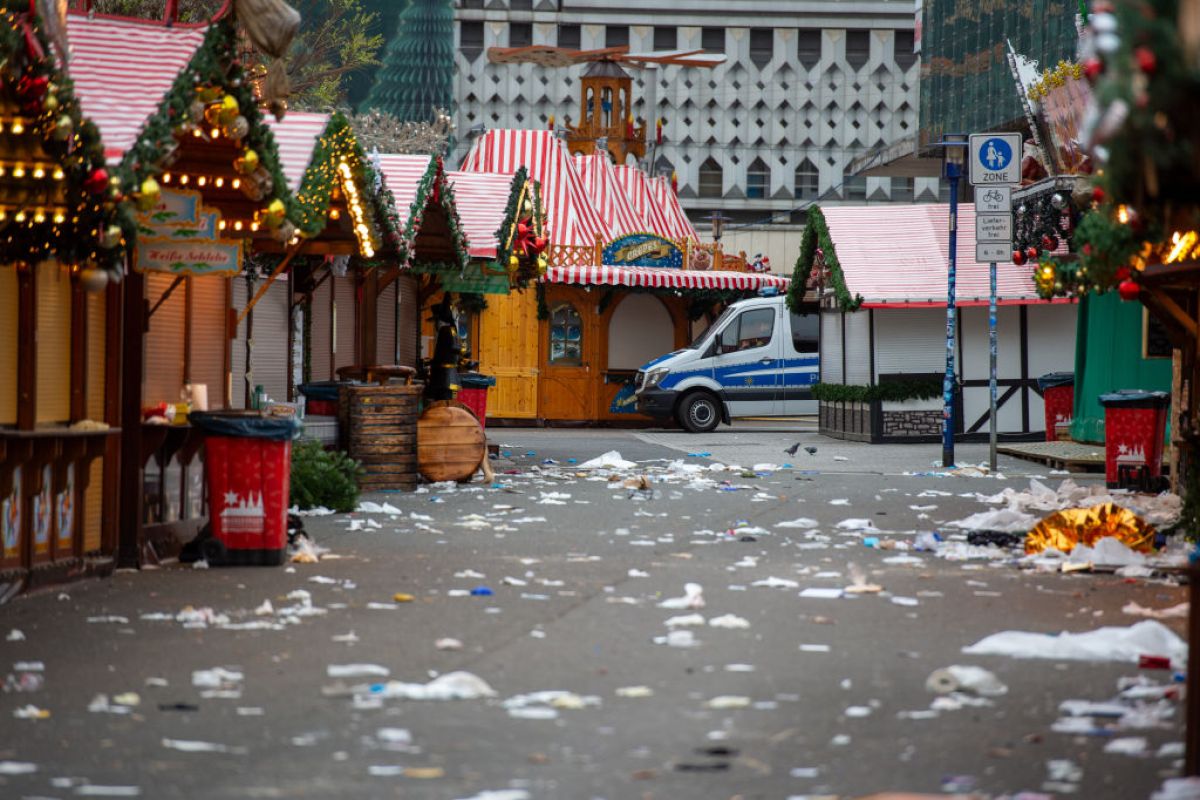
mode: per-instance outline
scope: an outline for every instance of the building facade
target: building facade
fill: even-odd
[[[492,64],[486,49],[540,44],[589,50],[626,44],[633,53],[697,49],[726,55],[725,63],[713,69],[674,67],[629,70],[634,80],[634,117],[646,121],[652,143],[655,120],[664,119],[664,143],[648,148],[646,167],[653,173],[676,173],[681,204],[696,221],[718,209],[738,222],[786,221],[791,212],[818,199],[856,203],[934,201],[938,192],[937,178],[867,178],[848,175],[851,159],[916,133],[919,65],[914,50],[914,12],[911,0],[774,0],[686,0],[654,7],[602,0],[455,0],[456,116],[460,141],[451,161],[462,158],[475,134],[484,129],[546,127],[552,115],[558,125],[580,118],[579,79],[586,65],[554,69],[532,64]]]

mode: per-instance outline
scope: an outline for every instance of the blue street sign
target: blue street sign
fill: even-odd
[[[998,133],[996,134],[971,134],[968,150],[970,181],[973,185],[1019,185],[1021,153],[1021,144],[1020,133]]]

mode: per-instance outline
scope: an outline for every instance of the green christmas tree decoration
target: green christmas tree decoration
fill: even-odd
[[[436,108],[452,111],[455,64],[453,9],[449,0],[413,0],[400,15],[395,36],[389,43],[382,65],[377,72],[375,82],[359,111],[376,109],[390,114],[403,121],[425,122],[432,119]]]

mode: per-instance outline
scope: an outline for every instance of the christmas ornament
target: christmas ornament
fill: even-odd
[[[1143,46],[1136,48],[1133,52],[1134,60],[1139,70],[1146,75],[1150,75],[1154,74],[1157,68],[1157,60],[1153,51],[1147,47]]]
[[[549,242],[547,236],[541,236],[535,237],[532,244],[534,252],[540,254],[544,252]]]
[[[1105,198],[1105,192],[1101,187],[1097,186],[1092,189],[1091,198],[1094,203],[1103,203]]]
[[[1025,252],[1021,250],[1014,250],[1012,253],[1012,262],[1019,266],[1025,264],[1027,260]]]
[[[223,90],[218,86],[212,85],[202,85],[196,87],[196,94],[199,102],[206,104],[213,103],[220,99]]]
[[[1140,292],[1140,287],[1134,280],[1127,279],[1118,284],[1118,292],[1121,298],[1126,301],[1133,301],[1138,299]]]
[[[260,164],[258,168],[254,171],[252,178],[257,183],[264,195],[272,194],[274,187],[273,179],[270,173]]]
[[[240,110],[237,99],[231,95],[227,95],[222,98],[219,105],[218,120],[221,125],[229,125],[238,117]]]
[[[74,121],[69,115],[63,114],[55,122],[51,134],[53,139],[60,142],[66,142],[71,138],[74,132]]]
[[[41,100],[48,90],[49,80],[46,76],[34,76],[24,75],[17,81],[16,92],[23,103],[33,103]]]
[[[1129,267],[1123,266],[1117,269],[1114,273],[1114,279],[1119,283],[1128,280],[1131,276],[1131,271]]]
[[[83,183],[83,188],[90,194],[99,194],[109,187],[109,176],[106,170],[102,168],[95,168],[85,179]]]
[[[200,100],[196,100],[189,105],[188,114],[190,121],[194,124],[199,124],[205,120],[206,104]]]
[[[101,247],[107,249],[111,249],[116,247],[120,244],[122,236],[122,230],[119,225],[113,224],[106,227],[100,235],[99,240]]]
[[[98,292],[103,290],[109,283],[109,275],[107,271],[89,264],[78,273],[80,284],[85,291],[92,292]]]
[[[1104,62],[1098,58],[1089,58],[1083,65],[1084,75],[1089,82],[1094,84],[1099,77],[1104,71],[1105,67]]]
[[[1028,209],[1026,205],[1023,202],[1017,209],[1017,213],[1022,216],[1026,214]]]
[[[205,107],[203,115],[205,121],[211,126],[215,127],[220,125],[221,107],[221,103],[213,103]]]
[[[249,133],[249,124],[247,120],[244,116],[238,115],[232,122],[225,126],[223,130],[224,135],[239,142]]]
[[[1025,252],[1026,258],[1031,261],[1038,259],[1039,252],[1036,247],[1028,247]]]
[[[271,201],[262,213],[263,222],[269,227],[274,228],[279,227],[284,221],[286,212],[286,208],[284,204],[280,199],[276,198]]]
[[[256,171],[259,165],[259,156],[255,150],[247,148],[239,157],[235,159],[233,164],[235,171],[243,175],[251,175]]]
[[[1050,198],[1050,202],[1053,207],[1058,210],[1062,210],[1066,204],[1066,199],[1062,194],[1055,192]]]
[[[54,113],[59,109],[60,105],[56,95],[52,94],[48,94],[43,102],[42,106],[43,110],[50,113]]]
[[[1058,247],[1059,243],[1058,239],[1055,235],[1047,234],[1041,237],[1042,250],[1053,251]]]
[[[508,262],[508,268],[511,273],[516,273],[520,266],[520,262],[517,256],[511,255]]]
[[[137,200],[138,209],[144,212],[150,211],[158,204],[161,194],[161,189],[156,180],[152,177],[148,177],[142,181],[139,194]]]
[[[271,235],[277,241],[286,243],[291,241],[296,236],[296,228],[294,224],[286,220],[272,230]]]

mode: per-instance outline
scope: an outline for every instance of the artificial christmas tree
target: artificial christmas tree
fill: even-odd
[[[360,111],[379,110],[392,115],[403,121],[427,122],[432,120],[436,109],[453,110],[454,41],[453,10],[449,0],[413,0],[400,15],[395,35],[388,45],[383,63],[377,72],[375,83],[360,107]]]

